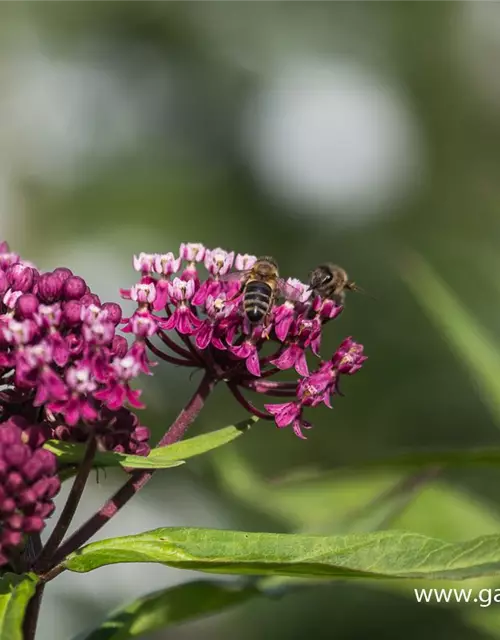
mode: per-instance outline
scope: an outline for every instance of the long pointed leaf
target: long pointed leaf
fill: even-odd
[[[287,575],[308,577],[433,578],[461,579],[500,574],[500,535],[487,536],[460,543],[451,543],[410,532],[388,531],[366,534],[342,536],[311,536],[291,534],[254,533],[246,532],[185,528],[163,528],[137,535],[95,542],[68,556],[64,562],[65,568],[78,572],[86,572],[110,564],[125,562],[155,562],[178,568],[204,571],[214,573],[268,575]]]

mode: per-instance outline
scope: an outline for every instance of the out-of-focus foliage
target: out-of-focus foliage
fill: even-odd
[[[410,262],[411,266],[406,276],[408,284],[419,302],[447,339],[453,349],[464,363],[466,369],[484,401],[489,408],[494,420],[500,423],[500,350],[485,333],[479,325],[462,305],[457,297],[452,293],[427,264],[417,257],[413,257]]]
[[[33,595],[39,578],[31,574],[20,575],[11,573],[5,573],[0,580],[0,633],[2,637],[9,638],[13,640],[22,640],[23,636],[22,629],[23,618],[28,602]]]
[[[155,592],[136,600],[115,612],[95,630],[89,634],[82,634],[75,640],[126,640],[130,638],[139,638],[157,629],[165,630],[167,627],[191,620],[196,617],[209,615],[243,603],[259,594],[258,590],[251,586],[243,586],[233,585],[197,580],[188,583]]]

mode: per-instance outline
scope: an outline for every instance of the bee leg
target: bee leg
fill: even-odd
[[[231,302],[237,299],[241,294],[242,293],[241,290],[234,295],[230,298],[228,298],[226,299],[226,303]]]
[[[270,339],[270,313],[267,313],[265,317],[263,323],[263,337],[268,340]]]

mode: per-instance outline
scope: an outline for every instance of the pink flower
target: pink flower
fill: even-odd
[[[336,372],[330,363],[326,363],[323,367],[309,376],[301,380],[298,385],[297,394],[302,404],[306,406],[315,406],[323,402],[327,406],[331,409],[330,396],[335,388],[337,377]]]
[[[232,266],[234,259],[234,252],[228,252],[220,248],[212,250],[207,250],[205,255],[204,264],[207,269],[212,276],[221,276],[226,274]]]
[[[139,338],[150,337],[156,333],[158,324],[158,319],[147,311],[139,310],[132,316],[122,331],[127,332],[131,332]]]
[[[180,257],[184,260],[191,262],[200,262],[204,260],[206,252],[204,245],[200,243],[182,243],[180,246]]]
[[[264,406],[269,413],[275,417],[275,421],[278,428],[282,428],[291,425],[295,434],[302,439],[306,439],[301,429],[309,429],[312,425],[303,419],[300,403],[288,402],[290,403],[276,404],[265,404]]]
[[[109,322],[104,322],[96,321],[91,324],[84,324],[82,327],[82,333],[84,338],[89,344],[100,345],[106,345],[110,344],[114,336],[115,330],[114,326]]]
[[[133,286],[130,291],[130,297],[133,301],[137,302],[142,305],[148,305],[153,303],[155,299],[156,295],[156,288],[153,282],[144,282]]]
[[[308,285],[305,284],[298,279],[294,278],[288,278],[286,281],[287,288],[287,292],[290,298],[296,302],[304,303],[310,298],[311,292]]]
[[[46,305],[42,304],[38,305],[37,313],[34,316],[35,321],[39,327],[44,328],[58,327],[61,321],[62,314],[61,305],[57,303],[52,305]]]
[[[244,359],[248,371],[254,376],[259,377],[261,373],[260,363],[256,346],[252,340],[246,340],[239,346],[231,346],[230,350],[237,358]]]
[[[237,253],[235,260],[235,269],[239,271],[244,271],[252,268],[257,259],[257,257],[253,255],[247,254],[241,254]]]
[[[92,393],[97,388],[97,384],[93,379],[90,367],[83,365],[78,365],[78,366],[68,368],[66,375],[66,381],[70,389],[79,393],[82,394]]]
[[[193,297],[195,286],[193,280],[184,281],[179,278],[175,278],[172,283],[168,283],[169,296],[172,302],[178,305],[168,320],[160,322],[160,326],[168,331],[175,329],[182,334],[191,335],[197,332],[200,328],[202,323],[196,316],[188,305],[188,301]]]
[[[36,406],[41,406],[47,403],[63,400],[67,397],[67,390],[66,386],[60,377],[48,366],[41,367],[38,377],[37,389],[33,405]]]
[[[340,373],[351,375],[355,373],[361,368],[364,361],[366,361],[367,357],[363,355],[363,346],[360,344],[355,342],[349,337],[342,342],[339,348],[332,358],[332,364],[337,367]]]
[[[188,306],[182,304],[178,307],[177,307],[169,319],[165,321],[160,321],[160,326],[167,331],[176,330],[180,333],[186,335],[193,335],[202,327],[202,321],[197,318]]]
[[[17,291],[10,289],[3,295],[3,302],[8,308],[12,309],[15,307],[18,300],[23,294],[22,291]]]
[[[7,342],[14,345],[24,345],[30,343],[34,338],[37,332],[36,324],[30,320],[26,320],[19,322],[10,318],[3,330],[3,336],[6,341]]]
[[[176,259],[173,253],[170,252],[165,254],[156,254],[154,262],[154,268],[155,272],[161,275],[168,276],[172,274],[177,273],[180,267],[181,263],[181,257]]]
[[[153,270],[156,258],[157,258],[156,254],[150,254],[142,252],[137,256],[134,255],[133,260],[133,265],[135,270],[140,272],[144,275],[148,274]]]
[[[295,307],[293,303],[289,301],[285,301],[282,305],[275,307],[273,311],[274,319],[274,327],[276,335],[280,341],[285,342],[295,317]]]
[[[289,426],[294,420],[300,416],[301,409],[299,403],[295,402],[287,402],[289,403],[273,404],[265,404],[264,406],[269,413],[274,416],[276,424],[279,428]]]
[[[195,291],[195,287],[194,283],[190,280],[186,281],[176,277],[172,282],[168,282],[168,288],[169,296],[172,302],[177,303],[189,301],[193,296]]]
[[[296,343],[292,343],[284,350],[278,358],[271,361],[274,364],[280,369],[285,370],[294,367],[298,374],[302,376],[307,376],[309,373],[305,354],[304,350]]]

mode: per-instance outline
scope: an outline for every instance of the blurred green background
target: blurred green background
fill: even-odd
[[[177,251],[180,241],[193,241],[249,253],[275,255],[284,275],[305,279],[310,268],[324,259],[337,262],[377,300],[352,295],[341,318],[328,326],[322,350],[328,355],[347,334],[364,343],[369,359],[361,373],[346,382],[333,411],[316,411],[307,442],[261,423],[226,454],[190,462],[185,469],[162,474],[102,535],[106,536],[172,524],[284,531],[334,527],[373,496],[399,479],[393,474],[331,476],[321,482],[292,479],[281,487],[275,480],[304,469],[329,472],[341,463],[421,447],[467,448],[499,443],[498,420],[481,393],[481,376],[460,358],[413,297],[406,257],[415,250],[424,258],[499,345],[500,268],[500,5],[494,3],[264,2],[27,2],[0,4],[0,226],[12,247],[44,269],[64,265],[85,277],[102,299],[119,300],[118,289],[134,283],[133,253]],[[221,617],[156,634],[156,638],[234,637],[291,640],[312,632],[315,638],[362,639],[375,632],[383,638],[483,638],[499,636],[500,617],[492,607],[417,605],[410,590],[397,586],[342,582],[283,597],[275,602],[254,602]],[[47,592],[39,637],[61,640],[93,624],[109,608],[151,590],[193,577],[164,567],[132,566],[102,569],[97,575],[60,577]],[[500,530],[499,472],[490,470],[450,471],[430,485],[390,524],[453,540]],[[146,384],[144,421],[159,435],[190,396],[197,379],[163,365]],[[221,387],[192,431],[198,433],[239,420],[245,415]],[[110,475],[91,488],[83,516],[101,503],[120,479]]]

